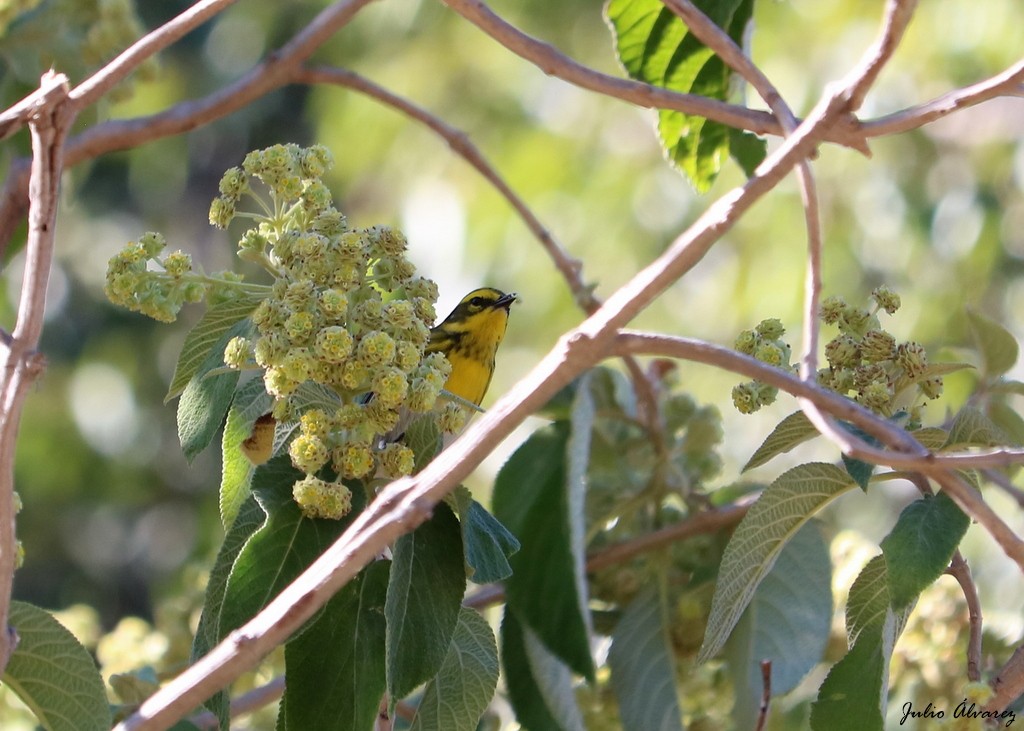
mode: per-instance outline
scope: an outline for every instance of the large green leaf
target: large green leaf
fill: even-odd
[[[227,340],[224,336],[249,316],[263,298],[250,295],[245,295],[219,304],[207,310],[202,317],[186,336],[174,372],[165,401],[169,401],[180,394],[194,377],[214,349],[221,357]]]
[[[955,416],[943,448],[948,449],[956,447],[976,446],[980,447],[995,446],[1006,442],[1006,436],[984,413],[973,407],[965,406]]]
[[[810,721],[812,731],[884,731],[884,718],[882,693],[888,671],[888,654],[884,650],[881,636],[873,633],[861,638],[842,659],[835,664],[819,689],[818,697],[812,706]]]
[[[731,538],[723,556],[704,640],[698,658],[701,663],[718,653],[750,601],[760,582],[771,569],[783,547],[817,511],[855,485],[848,473],[835,465],[820,463],[808,463],[793,468],[776,479],[765,491],[744,517]]]
[[[497,647],[493,633],[487,621],[474,610],[462,607],[447,655],[437,675],[427,684],[412,727],[412,731],[475,731],[480,718],[493,697],[499,673]]]
[[[345,529],[359,509],[362,498],[360,490],[353,493],[353,512],[341,520],[306,519],[292,497],[292,485],[304,476],[292,467],[288,457],[282,456],[260,466],[253,477],[252,491],[266,517],[265,522],[247,541],[235,561],[226,587],[217,635],[219,639],[249,620],[317,558]]]
[[[266,393],[261,379],[251,379],[236,391],[226,419],[222,439],[222,472],[219,496],[219,504],[222,523],[226,529],[232,524],[242,502],[249,496],[251,482],[255,467],[242,450],[242,445],[251,435],[253,426],[258,418],[270,410],[273,399]]]
[[[493,500],[495,516],[522,542],[522,549],[509,560],[514,573],[506,581],[508,603],[516,612],[518,618],[529,626],[551,650],[577,672],[589,678],[593,676],[593,662],[590,654],[587,622],[583,615],[583,603],[576,580],[576,561],[573,555],[567,487],[566,451],[570,429],[566,422],[558,422],[534,433],[508,460],[496,478]]]
[[[800,444],[816,436],[818,432],[802,411],[796,411],[783,419],[772,431],[743,467],[741,471],[746,471],[764,464],[776,456],[789,451]]]
[[[985,376],[992,378],[1004,374],[1016,363],[1019,353],[1019,346],[1014,336],[1001,324],[973,310],[968,309],[967,314],[969,327],[976,346],[982,355],[984,365],[983,369]]]
[[[471,493],[464,486],[459,486],[454,493],[455,500],[459,515],[466,563],[470,571],[469,578],[478,584],[502,581],[512,574],[512,570],[508,559],[520,549],[520,543],[506,528],[479,503],[473,499]]]
[[[208,579],[202,611],[193,642],[191,657],[193,662],[207,653],[221,638],[219,631],[227,584],[236,559],[247,541],[265,521],[266,515],[251,494],[240,506],[236,516],[227,532],[219,550]],[[222,690],[210,698],[204,705],[220,719],[222,727],[228,728],[229,696]]]
[[[223,368],[223,349],[230,338],[248,333],[253,328],[249,320],[242,320],[224,334],[197,369],[185,388],[178,403],[177,416],[178,433],[183,452],[189,462],[209,446],[224,420],[238,383],[239,373],[234,371],[211,374],[214,369]]]
[[[611,682],[618,704],[623,728],[627,731],[669,731],[682,729],[682,718],[677,694],[674,657],[668,632],[669,619],[657,592],[649,587],[633,599],[616,625],[608,657],[611,674]]]
[[[887,568],[888,588],[893,609],[899,611],[907,607],[919,594],[945,571],[955,550],[970,524],[970,518],[943,492],[935,496],[926,496],[913,502],[904,509],[892,531],[882,540],[881,545]]]
[[[343,587],[327,604],[316,620],[298,637],[291,640],[285,647],[287,682],[281,708],[284,731],[343,731],[372,728],[385,690],[385,627],[384,606],[388,583],[389,561],[376,561]]]
[[[734,718],[737,728],[753,728],[761,699],[763,681],[760,665],[761,660],[771,660],[771,690],[774,695],[783,695],[791,691],[822,658],[829,636],[832,616],[831,561],[828,548],[816,521],[810,521],[799,530],[781,551],[775,564],[758,586],[751,601],[726,646],[726,654],[733,683],[735,702]]]
[[[549,653],[546,662],[543,656],[546,651],[543,645],[515,616],[514,612],[506,605],[501,628],[501,659],[510,702],[521,726],[530,731],[584,731],[581,714],[575,703],[570,674],[563,664],[563,673],[557,676],[552,669],[545,670],[545,666],[557,667],[559,660]],[[538,667],[539,677],[535,676],[533,665]],[[531,650],[527,649],[528,636]]]
[[[606,7],[607,18],[614,32],[618,57],[625,70],[633,78],[678,92],[689,93],[725,101],[730,95],[731,72],[720,59],[690,33],[684,23],[658,0],[610,0]],[[660,110],[658,120],[659,137],[669,159],[684,172],[698,192],[705,192],[712,184],[732,146],[744,170],[750,174],[765,156],[765,142],[752,135],[736,132],[721,124],[673,110]],[[736,41],[740,43],[753,9],[753,0],[697,0],[696,5]]]
[[[399,538],[393,550],[393,562],[385,609],[387,624],[386,658],[387,690],[393,704],[437,673],[446,657],[456,625],[466,585],[465,568],[459,522],[445,503],[436,506],[433,517],[414,531]]]
[[[91,655],[72,634],[48,612],[36,606],[12,600],[9,611],[9,625],[17,632],[18,643],[0,680],[7,686],[31,709],[42,727],[49,731],[107,731],[113,723],[103,680]]]

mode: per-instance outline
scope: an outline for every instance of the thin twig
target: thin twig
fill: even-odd
[[[53,255],[60,180],[63,167],[62,155],[65,136],[72,119],[67,103],[68,93],[67,77],[50,71],[43,76],[40,87],[45,92],[35,99],[36,106],[29,118],[33,156],[30,182],[31,198],[25,266],[16,323],[8,344],[0,349],[0,674],[6,666],[14,649],[17,636],[7,630],[12,586],[17,557],[14,515],[14,463],[15,445],[24,401],[33,381],[41,375],[45,360],[36,352],[43,326],[47,286]]]
[[[513,208],[544,248],[567,283],[578,305],[588,314],[596,310],[600,303],[594,297],[592,288],[585,284],[581,276],[582,262],[568,254],[533,212],[484,156],[464,131],[457,129],[435,115],[354,72],[346,69],[329,67],[314,67],[300,69],[295,76],[295,81],[310,84],[328,83],[356,90],[422,123],[445,140],[452,149],[491,183]]]
[[[978,591],[968,564],[958,549],[954,553],[948,571],[958,582],[964,595],[968,609],[969,625],[969,634],[967,650],[967,674],[969,682],[979,682],[981,675],[982,647],[982,613]]]
[[[283,695],[285,688],[285,676],[280,676],[231,700],[229,713],[232,719],[247,715],[277,700]],[[187,718],[191,724],[203,730],[217,731],[219,727],[219,721],[216,715],[209,711],[204,711]]]
[[[755,731],[762,731],[766,728],[772,692],[771,689],[771,671],[772,663],[770,659],[764,659],[760,661],[760,665],[762,680],[762,692],[757,721],[755,727]]]

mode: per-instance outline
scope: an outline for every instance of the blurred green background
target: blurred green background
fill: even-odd
[[[101,293],[106,261],[115,251],[147,230],[158,230],[208,270],[235,267],[233,234],[209,227],[206,213],[221,173],[251,150],[280,142],[323,143],[337,162],[329,178],[338,206],[355,226],[396,225],[408,234],[413,261],[440,285],[442,314],[475,285],[489,285],[520,293],[488,403],[523,376],[562,333],[582,320],[567,288],[520,220],[493,188],[430,131],[354,91],[325,87],[288,87],[204,128],[79,165],[65,175],[43,349],[50,365],[27,402],[18,445],[16,481],[25,506],[17,525],[27,556],[14,586],[17,597],[51,608],[92,604],[107,629],[129,614],[151,619],[160,603],[193,590],[195,572],[182,567],[209,559],[221,536],[216,504],[220,457],[212,450],[187,466],[177,445],[173,405],[162,401],[184,335],[200,313],[186,310],[172,327],[112,307]],[[370,5],[316,54],[314,61],[353,68],[464,130],[571,254],[584,260],[584,276],[605,297],[652,259],[718,196],[743,181],[740,171],[728,166],[708,196],[700,198],[664,160],[653,131],[654,113],[568,86],[517,58],[437,1],[388,0]],[[887,283],[903,295],[904,309],[882,323],[899,338],[921,340],[934,360],[961,360],[967,340],[963,309],[968,304],[1004,322],[1019,337],[1024,296],[1024,98],[996,100],[917,131],[871,142],[873,157],[826,145],[815,164],[825,229],[825,292],[861,301],[876,284]],[[781,317],[798,349],[806,242],[799,193],[791,176],[752,210],[696,267],[632,325],[730,344],[738,331],[766,317]],[[864,106],[863,118],[883,115],[997,73],[1018,59],[1024,7],[1018,0],[935,0],[921,4],[911,30]],[[159,68],[79,120],[81,129],[106,119],[153,114],[231,83],[312,19],[325,2],[278,3],[242,1],[159,56]],[[751,53],[799,115],[812,107],[825,83],[842,77],[874,37],[884,3],[761,0],[756,6]],[[78,51],[98,13],[119,4],[54,0],[17,19],[0,38],[0,88],[5,106],[23,96],[50,63],[79,82],[101,65]],[[620,75],[598,1],[501,0],[492,6],[507,19],[593,68]],[[680,362],[680,378],[700,402],[719,405],[725,422],[723,486],[737,479],[740,466],[780,417],[796,408],[789,398],[751,418],[733,411],[728,394],[739,378]],[[986,536],[975,528],[968,539],[990,629],[1009,640],[1024,632],[1022,580]],[[872,542],[883,536],[912,492],[897,485],[845,498],[825,517],[837,528],[853,528]],[[18,239],[6,253],[0,324],[12,328],[23,260]],[[950,375],[944,397],[927,408],[928,419],[937,423],[967,398],[975,375]],[[485,495],[496,468],[536,422],[528,423],[477,471],[472,487]],[[138,0],[137,10],[145,28],[154,28],[190,3]],[[0,146],[0,166],[27,153],[26,131]],[[989,493],[1014,526],[1023,526],[1015,505]],[[834,450],[803,450],[792,459],[835,458]],[[39,39],[56,27],[54,56]],[[775,462],[754,476],[768,480],[783,468]]]

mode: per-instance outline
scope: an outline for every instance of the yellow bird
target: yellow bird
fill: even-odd
[[[453,367],[444,387],[447,391],[476,405],[481,403],[490,384],[495,366],[495,354],[505,335],[511,304],[517,299],[516,293],[506,294],[494,288],[481,288],[468,293],[445,320],[432,328],[426,352],[441,352]]]

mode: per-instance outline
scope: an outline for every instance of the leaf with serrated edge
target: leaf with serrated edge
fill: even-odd
[[[446,656],[457,621],[466,584],[461,532],[457,519],[446,504],[442,503],[435,509],[433,517],[414,531],[399,538],[394,547],[392,568],[385,607],[387,622],[386,660],[388,693],[393,704],[436,674]]]
[[[883,676],[888,674],[888,661],[879,636],[873,632],[870,636],[863,636],[851,650],[833,666],[820,688],[818,697],[812,706],[810,724],[813,731],[883,731],[884,715],[881,707],[884,684]]]
[[[704,640],[698,658],[702,663],[718,653],[745,609],[758,585],[773,565],[785,543],[819,510],[856,485],[845,470],[834,465],[822,463],[809,463],[794,467],[775,480],[752,506],[733,534],[723,556]]]
[[[465,558],[470,571],[469,578],[477,583],[488,583],[501,581],[511,575],[512,571],[508,559],[520,549],[520,544],[513,534],[473,498],[468,489],[460,485],[453,493],[455,505],[458,511],[462,533]]]
[[[164,402],[168,402],[180,394],[195,374],[214,346],[226,332],[233,328],[240,321],[248,317],[263,298],[246,295],[219,304],[209,309],[186,336]]]
[[[783,695],[792,690],[821,659],[829,638],[832,617],[831,562],[828,547],[821,534],[818,522],[812,520],[803,526],[783,548],[775,564],[762,581],[727,644],[725,651],[735,695],[734,720],[737,728],[753,728],[763,691],[760,660],[771,660],[771,688],[773,694]]]
[[[412,726],[412,731],[475,731],[480,718],[493,697],[499,673],[497,647],[493,633],[487,621],[474,610],[462,607],[447,655],[437,675],[427,683]]]
[[[903,510],[891,532],[882,540],[881,545],[887,568],[888,587],[893,608],[898,611],[909,605],[919,594],[945,571],[956,548],[970,524],[970,518],[943,492],[933,496],[925,496],[913,502]]]
[[[616,626],[607,660],[611,671],[611,684],[617,699],[623,728],[627,731],[669,731],[682,729],[682,720],[675,680],[674,657],[668,633],[668,619],[656,591],[648,588],[631,601]]]
[[[764,464],[776,456],[789,451],[800,444],[807,441],[817,435],[817,431],[802,411],[796,411],[783,419],[773,430],[744,466],[741,471],[746,471]]]
[[[47,611],[24,602],[12,601],[9,608],[9,625],[18,635],[18,642],[0,679],[31,709],[40,723],[49,731],[108,731],[112,721],[103,680],[92,657],[71,633]]]
[[[1013,335],[1000,323],[968,308],[967,313],[969,327],[975,343],[983,358],[985,376],[994,377],[1004,374],[1016,363],[1019,353],[1019,346]]]
[[[500,629],[501,649],[501,662],[509,699],[517,720],[523,728],[532,731],[564,731],[572,725],[564,719],[556,719],[541,690],[538,679],[534,676],[526,647],[525,627],[515,616],[514,612],[506,604]],[[572,727],[573,731],[582,731],[582,721],[577,707],[572,717],[580,719],[577,726]]]

